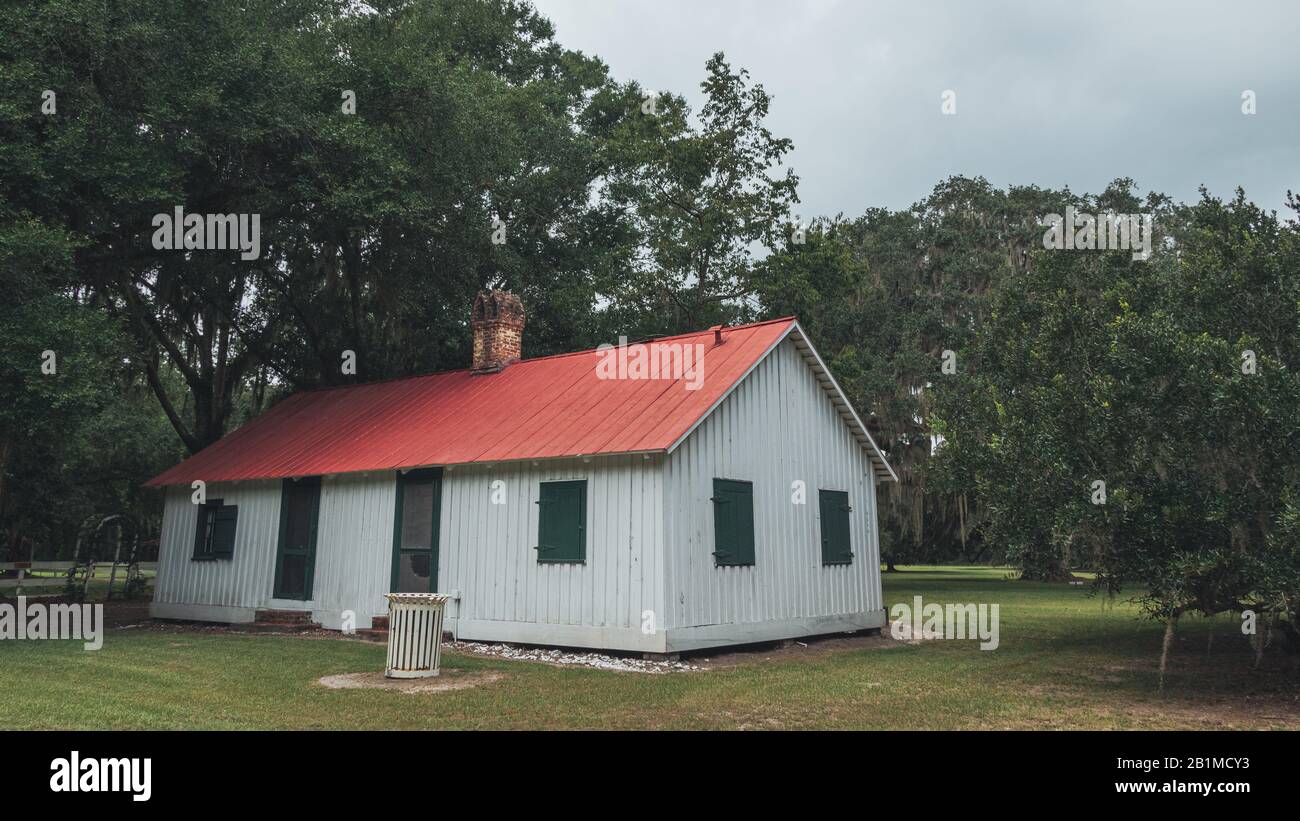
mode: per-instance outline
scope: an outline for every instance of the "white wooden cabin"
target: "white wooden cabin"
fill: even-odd
[[[881,589],[875,484],[897,478],[795,319],[705,331],[646,343],[698,351],[697,370],[682,376],[597,373],[615,352],[601,350],[519,361],[523,317],[516,298],[495,291],[481,295],[475,306],[475,367],[468,370],[300,393],[152,481],[167,494],[152,616],[175,619],[250,623],[264,610],[303,611],[325,628],[367,627],[386,612],[386,591],[451,593],[445,628],[461,639],[664,653],[882,627],[886,621]],[[195,482],[203,482],[204,504],[195,504]]]

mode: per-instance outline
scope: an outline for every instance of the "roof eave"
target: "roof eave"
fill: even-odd
[[[630,457],[641,456],[645,458],[666,455],[667,451],[662,448],[644,449],[507,458],[487,460],[469,460],[441,463],[396,466],[334,471],[320,474],[325,477],[342,476],[358,476],[377,473],[407,473],[411,471],[441,468],[448,470],[459,468],[478,467],[489,469],[496,465],[505,465],[580,460],[586,461],[615,457]],[[262,476],[243,476],[235,478],[218,478],[206,481],[210,484],[220,484],[246,482],[265,482],[278,481],[288,478],[298,479],[303,477],[274,474]],[[184,479],[160,481],[161,475],[144,484],[145,487],[163,488],[184,486],[190,482]]]

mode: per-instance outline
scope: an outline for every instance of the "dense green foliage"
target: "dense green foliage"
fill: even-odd
[[[1003,545],[1011,558],[1036,575],[1055,578],[1080,565],[1097,570],[1097,584],[1107,592],[1133,591],[1150,615],[1173,620],[1182,614],[1251,610],[1270,621],[1276,616],[1294,639],[1300,613],[1300,556],[1294,548],[1294,508],[1300,469],[1300,231],[1249,203],[1240,192],[1227,203],[1207,195],[1195,206],[1164,209],[1157,251],[1145,262],[1125,252],[1042,251],[1034,265],[999,289],[972,342],[959,352],[960,373],[938,379],[931,427],[946,440],[940,458],[949,490],[972,488],[982,502],[984,537]],[[1077,205],[1097,213],[1109,205],[1104,199]]]
[[[1062,195],[1028,186],[999,191],[982,179],[953,178],[938,185],[930,196],[907,211],[872,208],[859,218],[822,220],[815,224],[802,244],[790,242],[766,260],[755,275],[755,289],[770,313],[799,315],[856,406],[870,411],[874,436],[887,451],[901,482],[887,486],[888,502],[882,508],[882,554],[887,561],[937,561],[965,553],[968,558],[987,559],[991,555],[971,520],[977,501],[962,492],[939,494],[928,488],[924,470],[934,446],[928,415],[929,387],[938,373],[944,351],[962,349],[985,317],[992,291],[1030,265],[1029,252],[1040,244],[1039,216],[1058,207]]]

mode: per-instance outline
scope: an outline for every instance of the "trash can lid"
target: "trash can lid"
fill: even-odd
[[[439,605],[444,604],[453,598],[448,594],[407,593],[385,593],[385,597],[389,602],[394,603],[425,605]]]

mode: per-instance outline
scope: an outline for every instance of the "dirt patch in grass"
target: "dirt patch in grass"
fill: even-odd
[[[116,601],[104,603],[104,613],[105,627],[114,628],[150,620],[148,601],[129,600],[127,601]]]
[[[1276,699],[1244,699],[1240,701],[1199,699],[1165,700],[1154,698],[1148,701],[1116,705],[1110,710],[1141,720],[1176,721],[1185,726],[1201,729],[1238,729],[1263,727],[1277,729],[1300,729],[1300,708],[1282,703]]]
[[[1039,701],[1071,703],[1100,721],[1132,728],[1223,729],[1300,729],[1300,696],[1291,667],[1287,665],[1252,670],[1247,659],[1240,655],[1218,659],[1192,658],[1171,659],[1165,692],[1157,690],[1158,660],[1135,659],[1123,664],[1105,664],[1077,673],[1077,683],[1025,684],[1023,690]],[[1023,728],[1043,726],[1037,717]]]
[[[1253,728],[1300,729],[1300,706],[1294,699],[1281,694],[1245,694],[1233,697],[1204,695],[1187,690],[1168,692],[1163,696],[1155,692],[1141,697],[1112,696],[1105,704],[1091,699],[1087,709],[1100,719],[1123,719],[1126,726],[1177,727],[1187,729],[1248,729]],[[1056,690],[1058,694],[1081,695],[1078,691]]]
[[[506,674],[493,671],[467,671],[443,668],[437,677],[407,679],[389,679],[379,672],[365,672],[326,676],[319,679],[317,684],[330,689],[377,689],[390,690],[412,694],[443,692],[463,690],[488,684],[504,679]]]

